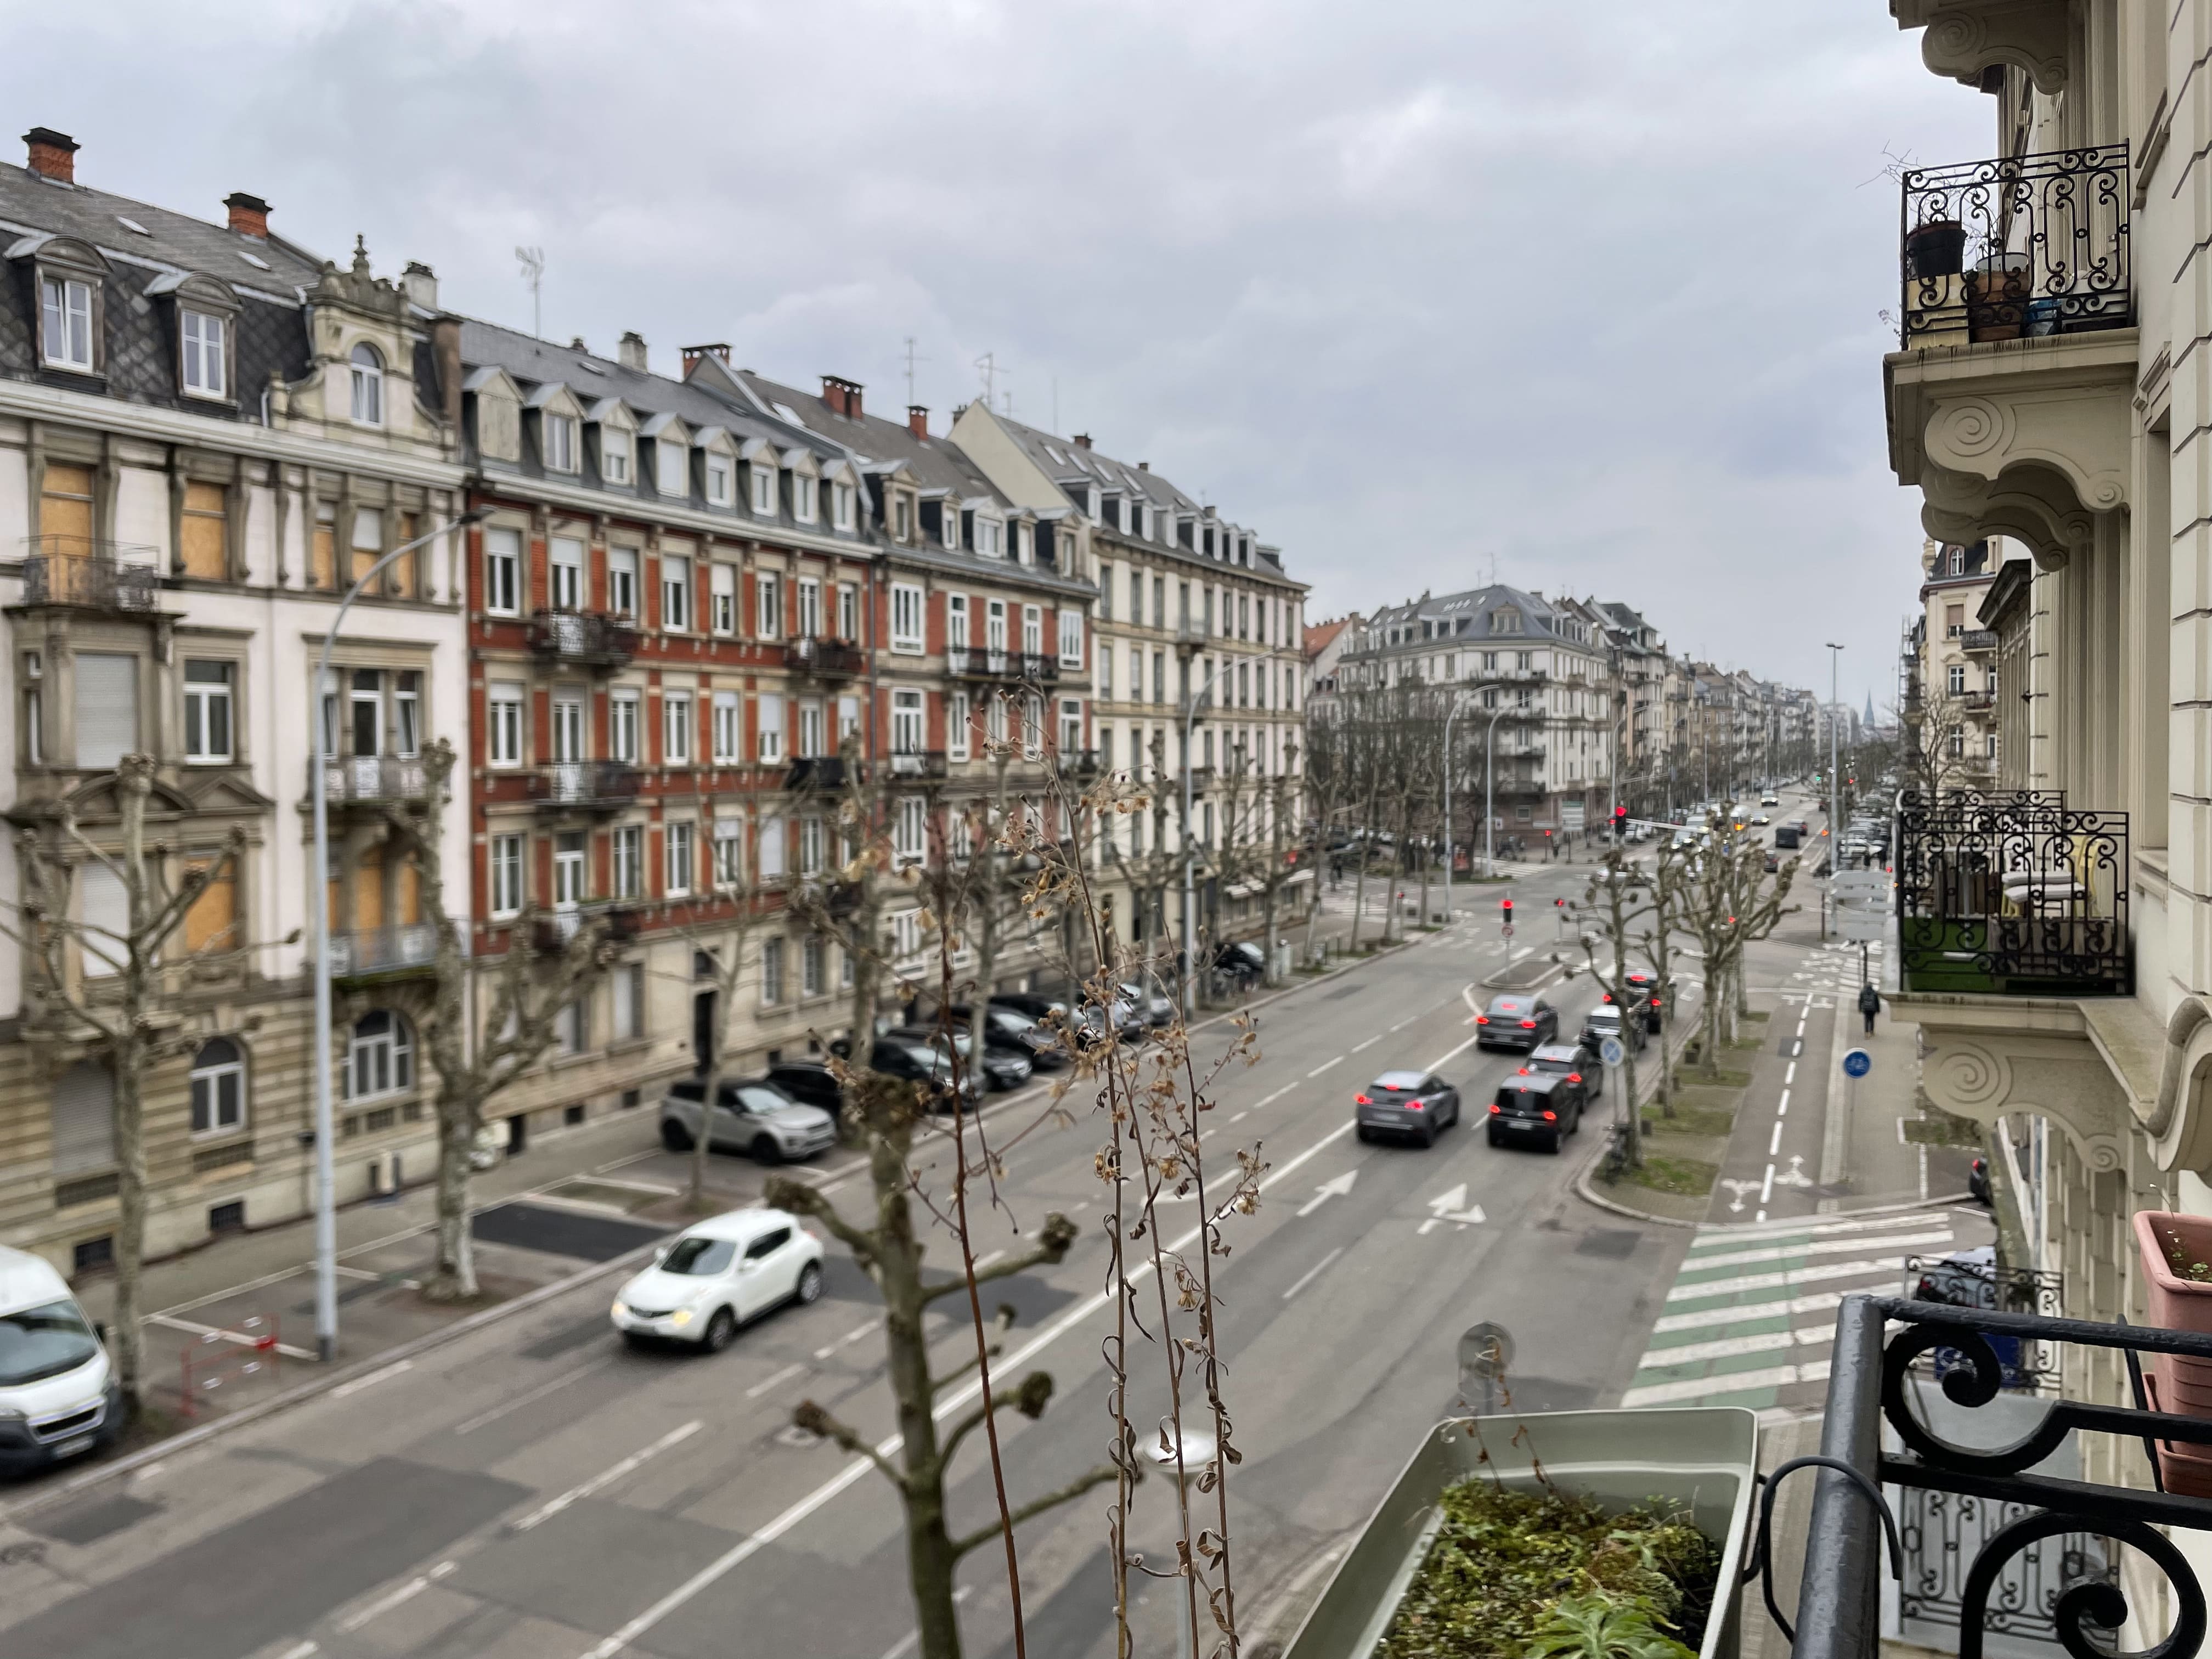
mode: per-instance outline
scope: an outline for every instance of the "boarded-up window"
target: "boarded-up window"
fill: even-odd
[[[421,878],[420,867],[410,860],[398,864],[396,873],[396,922],[403,926],[415,925],[422,920]]]
[[[121,877],[104,864],[88,863],[81,867],[79,879],[83,970],[88,978],[112,975],[126,960],[130,917],[128,890]]]
[[[185,950],[190,952],[231,951],[238,947],[235,864],[226,863],[222,871],[187,911],[183,924]],[[204,860],[188,866],[189,874],[196,875],[207,866]]]
[[[180,526],[181,554],[186,575],[210,580],[223,580],[228,577],[227,492],[222,485],[195,482],[186,483]]]
[[[45,468],[40,504],[40,528],[42,538],[66,538],[62,543],[48,542],[46,551],[66,556],[88,556],[94,532],[93,475],[89,467],[49,462]]]
[[[106,1066],[87,1061],[74,1066],[54,1081],[51,1098],[52,1159],[53,1173],[58,1176],[105,1169],[114,1164],[113,1106],[113,1079]]]
[[[350,539],[351,558],[349,581],[359,581],[368,574],[383,552],[383,515],[380,508],[365,507],[356,510]]]
[[[79,653],[74,661],[75,714],[77,767],[87,769],[108,769],[118,766],[122,757],[138,750],[137,659],[131,654]]]
[[[311,533],[310,580],[313,586],[326,590],[335,588],[337,570],[336,550],[336,508],[333,504],[325,503],[318,507]]]
[[[422,597],[424,590],[421,577],[425,549],[417,549],[396,562],[392,571],[399,592],[410,597]],[[400,514],[395,545],[404,545],[421,534],[417,515],[411,512]]]
[[[381,849],[369,849],[361,857],[355,872],[355,928],[366,931],[382,927],[384,919],[385,855]]]

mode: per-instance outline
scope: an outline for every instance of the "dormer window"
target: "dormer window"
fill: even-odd
[[[775,472],[770,469],[757,465],[750,469],[751,484],[751,511],[756,516],[774,517],[776,510],[776,489]]]
[[[957,550],[962,546],[961,528],[961,512],[956,502],[947,500],[940,508],[942,540],[948,549]]]
[[[602,424],[600,430],[600,469],[603,481],[609,484],[627,485],[630,483],[633,455],[630,434],[610,424]]]
[[[689,494],[687,457],[684,445],[665,439],[656,442],[657,488],[661,495],[679,496]]]
[[[356,345],[350,355],[350,417],[355,424],[380,428],[384,422],[384,365],[381,356],[373,346],[365,343]]]
[[[89,374],[94,368],[94,287],[90,282],[52,275],[42,278],[42,356],[47,365]]]
[[[817,515],[817,494],[818,480],[794,470],[792,480],[793,517],[799,523],[810,524],[815,522]]]
[[[975,550],[981,554],[992,556],[1003,556],[1003,526],[1000,521],[979,516],[974,521]]]
[[[833,526],[838,531],[851,531],[854,526],[854,491],[848,483],[838,483],[832,486]]]
[[[577,423],[574,417],[549,410],[541,416],[542,452],[544,465],[548,471],[563,473],[574,473],[578,470],[577,450]]]
[[[1024,565],[1034,562],[1034,530],[1032,526],[1025,522],[1016,525],[1015,532],[1015,549],[1017,560]]]
[[[1148,540],[1152,539],[1154,525],[1153,509],[1148,503],[1139,508],[1139,532],[1142,538]]]
[[[732,470],[729,459],[723,455],[710,453],[706,458],[704,469],[707,500],[710,505],[723,507],[731,505],[732,501]]]
[[[902,544],[908,541],[911,535],[912,511],[911,498],[903,492],[895,492],[891,501],[892,520],[892,532],[894,539]]]
[[[224,398],[228,396],[228,329],[226,318],[189,309],[180,309],[181,383],[186,393],[210,398]]]

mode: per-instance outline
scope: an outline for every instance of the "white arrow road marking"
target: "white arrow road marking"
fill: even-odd
[[[1725,1179],[1720,1183],[1735,1195],[1735,1201],[1729,1206],[1732,1212],[1740,1212],[1745,1208],[1745,1194],[1759,1190],[1761,1182],[1755,1180]]]
[[[1811,1187],[1814,1183],[1812,1179],[1805,1175],[1801,1167],[1803,1161],[1803,1155],[1791,1155],[1789,1159],[1790,1168],[1787,1172],[1772,1176],[1774,1185],[1796,1187]]]
[[[1346,1195],[1352,1190],[1358,1171],[1354,1169],[1316,1188],[1316,1195],[1295,1212],[1296,1217],[1302,1218],[1321,1206],[1329,1197]]]
[[[1486,1214],[1479,1205],[1469,1206],[1467,1184],[1462,1182],[1440,1196],[1425,1202],[1433,1213],[1416,1231],[1424,1236],[1440,1223],[1450,1221],[1462,1226],[1485,1222]]]

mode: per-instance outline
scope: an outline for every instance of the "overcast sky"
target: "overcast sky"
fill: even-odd
[[[191,8],[107,1],[70,17],[16,3],[0,82],[17,119],[73,133],[82,182],[215,218],[233,189],[264,195],[282,234],[338,258],[362,233],[380,273],[417,258],[436,267],[448,307],[527,328],[532,311],[513,250],[544,248],[544,331],[605,351],[636,328],[667,373],[684,343],[726,339],[739,363],[804,385],[826,371],[865,381],[872,408],[905,404],[904,341],[934,424],[979,394],[987,351],[1018,419],[1091,434],[1103,451],[1152,465],[1280,547],[1319,617],[1486,580],[1623,599],[1644,609],[1675,648],[1826,691],[1827,639],[1844,641],[1844,695],[1892,700],[1899,623],[1916,603],[1919,501],[1887,471],[1879,367],[1896,300],[1897,199],[1884,155],[1962,161],[1990,153],[1990,100],[1927,73],[1878,0],[1589,0],[1568,8],[1458,0],[1349,6],[1338,0],[781,0],[612,8],[569,0],[365,5],[203,0]]]

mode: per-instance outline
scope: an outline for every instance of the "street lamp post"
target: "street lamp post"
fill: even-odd
[[[327,884],[328,880],[327,775],[332,732],[331,661],[345,614],[369,583],[396,560],[438,538],[488,516],[487,509],[473,508],[383,555],[348,590],[331,617],[318,661],[311,717],[315,732],[315,761],[312,786],[313,864],[309,895],[314,968],[315,1312],[318,1358],[325,1364],[336,1358],[337,1331],[331,1066],[332,1019]]]
[[[1831,767],[1828,777],[1828,802],[1826,829],[1831,844],[1827,853],[1831,891],[1839,852],[1839,841],[1835,830],[1840,798],[1840,779],[1838,774],[1838,738],[1837,714],[1839,653],[1844,646],[1836,642],[1826,642],[1832,654],[1832,695],[1827,714],[1831,738]],[[1829,906],[1827,893],[1823,896],[1823,939],[1826,933],[1826,921]]]
[[[1194,853],[1191,841],[1194,811],[1192,777],[1193,729],[1202,696],[1233,665],[1225,657],[1215,671],[1191,692],[1183,718],[1184,743],[1182,755],[1183,807],[1182,830],[1183,860],[1182,921],[1183,973],[1182,1001],[1186,1017],[1195,1012]]]
[[[1485,872],[1486,878],[1494,878],[1494,733],[1497,723],[1509,710],[1502,707],[1491,719],[1486,730],[1486,797],[1485,836],[1486,846]]]

